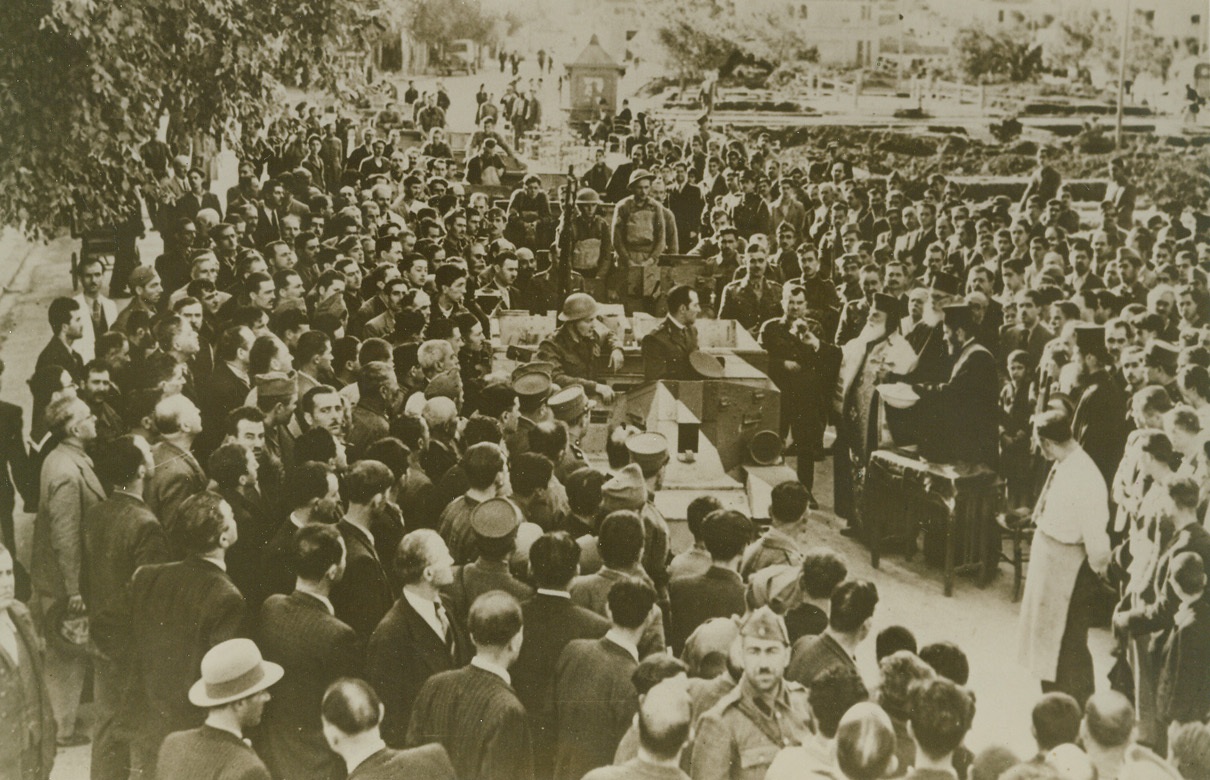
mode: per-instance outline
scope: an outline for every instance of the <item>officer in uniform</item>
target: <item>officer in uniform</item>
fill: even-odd
[[[691,774],[693,780],[762,780],[774,758],[783,748],[800,745],[812,737],[807,691],[802,685],[782,679],[789,659],[789,639],[784,623],[767,605],[753,612],[740,627],[740,639],[744,672],[737,685],[700,718],[692,751]]]
[[[824,329],[819,320],[808,317],[808,305],[805,290],[795,281],[786,284],[783,295],[784,316],[766,321],[760,331],[759,340],[769,357],[768,374],[782,394],[782,426],[791,430],[797,452],[797,473],[799,481],[812,493],[811,503],[815,504],[813,493],[815,462],[821,457],[830,399],[839,374],[841,350],[823,337]]]
[[[768,262],[767,249],[763,237],[759,240],[754,236],[747,245],[744,275],[724,287],[721,296],[718,314],[718,319],[733,319],[754,334],[765,320],[781,315],[781,285],[766,277]]]
[[[678,285],[670,290],[666,299],[668,314],[662,322],[642,339],[642,354],[644,369],[644,378],[648,380],[694,380],[699,378],[690,363],[690,354],[697,349],[697,332],[694,324],[701,311],[698,293],[687,285]]]
[[[550,396],[546,403],[554,419],[564,423],[568,431],[568,445],[559,463],[555,464],[555,478],[565,484],[567,476],[578,469],[588,467],[588,461],[579,443],[586,429],[588,413],[592,405],[581,386],[573,385]]]
[[[653,580],[662,606],[668,604],[667,587],[669,577],[667,569],[669,557],[670,531],[665,519],[654,503],[655,494],[662,486],[666,466],[669,460],[669,447],[667,439],[659,432],[644,432],[632,436],[625,441],[631,462],[639,466],[646,483],[646,501],[640,513],[644,523],[646,537],[642,560],[643,568]]]
[[[530,364],[519,368],[513,373],[512,388],[517,393],[519,404],[519,415],[516,430],[508,436],[506,443],[510,454],[518,454],[529,451],[529,433],[539,424],[553,418],[546,401],[552,390],[552,381],[548,371],[540,364]]]

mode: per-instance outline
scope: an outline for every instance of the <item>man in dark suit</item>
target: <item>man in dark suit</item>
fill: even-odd
[[[292,196],[281,179],[272,179],[265,184],[263,190],[264,196],[258,217],[255,238],[258,245],[263,246],[282,238],[281,227],[281,220],[288,216],[297,216],[304,227],[308,225],[311,216],[309,207]]]
[[[1014,326],[1005,326],[1001,327],[999,343],[1001,355],[1007,356],[1016,350],[1023,350],[1029,355],[1031,370],[1036,369],[1040,362],[1046,346],[1054,336],[1048,327],[1040,321],[1042,298],[1036,290],[1028,289],[1019,292],[1016,299],[1018,311],[1018,324]]]
[[[534,780],[532,744],[525,711],[511,686],[508,669],[517,657],[522,643],[522,615],[520,606],[512,596],[498,591],[481,595],[471,607],[467,625],[477,653],[469,664],[456,670],[442,672],[428,679],[417,694],[407,734],[407,745],[414,746],[438,742],[444,746],[454,765],[456,776],[463,778],[509,778],[513,780]]]
[[[252,331],[245,326],[234,326],[223,331],[216,346],[215,365],[205,383],[200,406],[205,429],[196,446],[203,456],[219,444],[227,416],[231,411],[244,405],[251,390],[251,385],[248,371],[250,354],[254,339]]]
[[[4,545],[0,543],[0,700],[5,702],[4,717],[0,719],[0,777],[24,780],[28,778],[43,780],[50,776],[56,753],[56,726],[49,694],[44,676],[43,644],[27,608],[15,598],[15,576],[13,556]]]
[[[869,634],[871,621],[878,599],[877,589],[873,583],[863,580],[851,580],[840,585],[833,591],[830,602],[829,624],[824,633],[817,636],[803,636],[794,642],[789,663],[784,674],[785,679],[809,687],[815,679],[833,667],[847,667],[856,671],[856,650]]]
[[[38,356],[35,370],[41,369],[45,366],[56,365],[68,371],[77,382],[83,379],[83,358],[71,346],[83,336],[86,313],[79,302],[74,299],[65,297],[52,300],[48,310],[48,318],[52,331],[52,337]]]
[[[199,727],[170,734],[165,739],[159,753],[156,772],[162,778],[206,777],[215,780],[271,780],[269,772],[243,736],[260,723],[265,704],[271,699],[268,689],[283,678],[282,666],[263,660],[255,643],[243,637],[222,642],[209,650],[200,662],[201,678],[188,690],[188,702],[194,706],[205,710],[205,721]]]
[[[259,576],[245,596],[251,604],[257,605],[273,594],[287,594],[293,591],[296,576],[294,570],[294,536],[297,530],[313,522],[330,522],[322,516],[323,511],[338,515],[340,494],[336,475],[325,465],[314,462],[305,462],[290,470],[286,480],[284,508],[288,511],[287,517],[281,522],[261,552]]]
[[[1128,399],[1124,390],[1111,373],[1114,365],[1106,350],[1104,327],[1095,325],[1082,325],[1075,328],[1076,357],[1080,370],[1080,386],[1082,390],[1077,400],[1072,425],[1074,438],[1092,459],[1105,478],[1107,484],[1112,484],[1126,444]]]
[[[720,509],[707,515],[702,524],[700,537],[712,559],[712,566],[704,574],[672,580],[669,584],[671,615],[669,630],[669,642],[675,654],[679,655],[688,636],[701,624],[710,618],[743,615],[745,611],[744,584],[737,571],[745,548],[754,536],[751,521],[739,512]]]
[[[257,641],[267,660],[280,664],[285,671],[284,681],[274,689],[274,698],[266,707],[256,747],[275,777],[328,780],[344,771],[341,760],[331,753],[324,739],[319,711],[326,689],[338,678],[360,676],[362,644],[353,629],[337,619],[328,596],[334,583],[343,576],[345,552],[339,532],[330,525],[312,524],[299,529],[294,536],[294,566],[297,576],[295,590],[289,595],[271,595],[261,607]]]
[[[10,550],[15,549],[15,530],[13,516],[17,492],[21,495],[25,510],[30,513],[35,510],[38,500],[37,476],[34,472],[25,441],[21,406],[0,401],[0,542]],[[22,569],[18,577],[22,581],[17,592],[28,599],[28,580]],[[4,370],[4,362],[0,359],[0,377]]]
[[[356,679],[342,679],[333,683],[323,696],[321,710],[324,733],[330,747],[343,761],[349,780],[397,780],[401,778],[422,778],[426,780],[454,780],[454,769],[443,746],[436,743],[408,750],[395,750],[387,747],[380,734],[379,726],[382,713],[382,704],[372,687],[366,682]]]
[[[690,354],[697,350],[697,334],[694,324],[701,311],[698,294],[693,288],[686,285],[678,285],[670,290],[666,299],[669,314],[659,325],[642,339],[642,352],[645,380],[696,380],[698,376],[690,363]]]
[[[184,500],[178,511],[178,538],[187,556],[183,561],[142,567],[135,572],[131,584],[131,604],[133,689],[126,712],[132,729],[131,770],[152,777],[161,743],[169,733],[199,726],[203,714],[189,703],[186,695],[208,649],[237,635],[246,612],[244,599],[225,572],[225,551],[236,541],[238,533],[230,507],[217,493],[206,491]]]
[[[389,745],[401,747],[405,745],[413,704],[421,687],[432,675],[457,668],[468,660],[471,646],[461,627],[450,619],[450,605],[441,598],[440,588],[452,581],[453,559],[440,535],[428,529],[421,529],[404,536],[396,555],[396,566],[403,584],[402,594],[374,631],[367,648],[366,677],[381,694],[386,709],[382,726],[383,736]]]
[[[655,591],[644,583],[621,581],[612,587],[608,595],[612,626],[602,639],[580,639],[571,641],[558,657],[554,678],[554,717],[557,730],[554,775],[555,780],[577,780],[593,769],[611,764],[618,744],[632,723],[639,700],[631,678],[639,662],[638,644],[647,626],[654,620],[661,620],[661,613],[655,607]]]
[[[376,461],[359,461],[349,469],[344,482],[344,497],[349,503],[346,513],[337,526],[346,544],[347,562],[344,576],[332,589],[331,598],[337,617],[354,629],[363,641],[367,641],[391,606],[394,596],[390,581],[379,558],[370,526],[372,515],[386,502],[386,494],[393,482],[392,474],[386,466]]]
[[[131,639],[129,584],[134,572],[143,566],[171,561],[163,528],[142,498],[151,453],[144,440],[127,435],[110,443],[98,465],[100,480],[112,486],[110,497],[90,508],[84,515],[84,545],[87,576],[85,597],[89,610],[90,637],[101,653],[94,657],[94,705],[96,718],[91,758],[93,777],[100,779],[129,777],[129,747],[124,736],[119,736],[118,715],[130,669]]]
[[[534,742],[536,776],[545,778],[552,774],[554,761],[554,717],[551,694],[557,660],[570,641],[580,639],[594,640],[603,637],[610,627],[608,620],[587,609],[572,604],[568,589],[578,570],[580,547],[566,532],[547,533],[534,542],[530,550],[530,572],[538,593],[522,605],[523,623],[528,628],[520,653],[510,670],[514,688],[526,709]]]
[[[163,399],[155,406],[154,421],[161,439],[152,449],[155,469],[147,484],[145,500],[170,535],[170,543],[175,547],[177,543],[174,535],[177,509],[184,500],[206,489],[208,482],[207,476],[191,452],[192,443],[203,428],[200,413],[194,403],[182,395],[173,395]]]
[[[785,426],[791,431],[797,452],[797,478],[809,491],[813,491],[815,463],[823,455],[823,437],[828,421],[828,412],[839,374],[841,351],[826,339],[823,322],[815,318],[808,319],[808,303],[805,289],[794,281],[786,284],[783,293],[784,316],[764,322],[759,334],[759,340],[769,357],[768,374],[781,392],[781,408]]]

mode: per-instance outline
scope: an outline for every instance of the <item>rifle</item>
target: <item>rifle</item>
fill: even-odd
[[[569,294],[572,256],[576,242],[574,213],[576,205],[577,179],[574,174],[574,166],[569,166],[565,191],[560,214],[560,223],[558,227],[558,256],[551,261],[558,263],[554,270],[557,280],[557,301],[560,306]]]

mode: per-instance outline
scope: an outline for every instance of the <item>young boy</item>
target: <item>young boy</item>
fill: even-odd
[[[1007,362],[1008,377],[1000,392],[1001,422],[1000,450],[1002,469],[1006,479],[1008,507],[1030,506],[1032,501],[1030,439],[1031,431],[1030,417],[1032,408],[1030,368],[1028,354],[1023,350],[1014,350],[1009,356]]]

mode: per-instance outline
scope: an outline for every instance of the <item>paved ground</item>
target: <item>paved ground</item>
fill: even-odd
[[[854,576],[871,578],[878,584],[881,600],[875,619],[875,631],[895,623],[910,626],[921,643],[945,639],[957,642],[970,655],[972,671],[971,684],[978,695],[979,711],[969,743],[975,749],[993,743],[1005,743],[1024,756],[1032,750],[1028,714],[1038,692],[1037,686],[1015,662],[1016,605],[1010,602],[1011,570],[1002,564],[1000,575],[987,589],[978,589],[971,580],[959,577],[953,599],[942,596],[939,572],[929,568],[918,558],[910,563],[897,556],[884,557],[881,570],[872,571],[865,548],[839,535],[837,519],[824,510],[814,520],[819,542],[833,547],[847,556]],[[0,284],[5,287],[0,299],[0,352],[7,366],[0,398],[28,407],[31,399],[25,382],[48,335],[45,314],[47,303],[55,296],[71,292],[67,260],[75,244],[66,238],[43,245],[31,245],[11,233],[0,233]],[[88,747],[62,752],[53,777],[57,780],[76,780],[86,777]],[[871,688],[877,679],[872,641],[859,652],[859,663]],[[28,560],[32,517],[18,515],[19,555]],[[1093,647],[1100,672],[1107,670],[1108,636],[1103,632],[1093,632]],[[818,495],[826,510],[831,504],[830,467],[821,463]],[[146,242],[142,256],[149,261],[156,256],[155,236]]]

